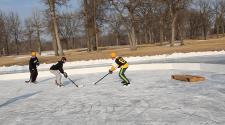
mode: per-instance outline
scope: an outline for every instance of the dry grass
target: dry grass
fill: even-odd
[[[143,45],[139,46],[138,50],[134,51],[130,50],[128,46],[118,47],[109,47],[107,50],[105,47],[100,50],[96,52],[87,52],[83,51],[71,50],[65,53],[65,55],[69,61],[89,60],[94,59],[104,59],[109,58],[109,54],[112,52],[115,52],[122,56],[144,56],[149,55],[149,56],[153,55],[166,54],[171,54],[175,52],[181,52],[185,53],[190,52],[211,51],[216,51],[225,50],[225,38],[220,38],[220,39],[200,40],[186,40],[184,46],[177,46],[171,47],[167,46],[147,45]],[[0,58],[0,66],[20,65],[24,65],[28,63],[29,57],[30,59],[29,55],[21,55],[23,56],[27,56],[23,58],[14,58],[17,56],[1,57]],[[61,57],[49,56],[51,57],[46,57],[38,56],[39,60],[43,63],[50,63],[55,62]]]

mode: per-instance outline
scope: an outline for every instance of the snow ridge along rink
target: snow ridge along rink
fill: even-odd
[[[23,82],[28,79],[29,73],[20,73],[0,75],[0,124],[3,125],[208,125],[225,125],[225,119],[225,66],[221,64],[187,63],[165,63],[161,64],[139,64],[131,65],[126,73],[127,77],[131,80],[131,86],[123,87],[118,76],[118,72],[108,76],[96,85],[92,84],[108,72],[108,66],[65,70],[76,83],[82,87],[76,88],[68,79],[62,78],[66,87],[58,88],[53,84],[53,76],[47,71],[39,71],[38,84],[27,84]],[[201,75],[206,77],[206,81],[199,82],[195,84],[190,84],[183,82],[172,80],[170,78],[172,74],[186,74]]]

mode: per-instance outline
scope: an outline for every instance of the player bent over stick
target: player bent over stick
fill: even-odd
[[[55,84],[60,87],[63,86],[65,85],[61,82],[61,72],[63,74],[66,79],[68,76],[66,72],[65,73],[63,69],[63,65],[66,61],[66,58],[64,57],[63,56],[59,62],[58,60],[58,63],[52,66],[51,65],[50,72],[56,76],[55,80]]]
[[[111,57],[113,61],[113,63],[111,67],[111,69],[109,69],[109,73],[111,74],[118,68],[120,68],[119,77],[124,81],[120,82],[122,83],[126,86],[130,84],[130,82],[125,75],[125,73],[128,67],[128,65],[127,61],[125,61],[122,57],[118,56],[117,58],[116,53],[112,52],[114,53],[111,53]]]

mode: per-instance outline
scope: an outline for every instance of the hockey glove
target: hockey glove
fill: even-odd
[[[66,72],[63,73],[63,74],[66,79],[68,76]]]
[[[111,70],[109,70],[109,73],[112,74],[114,72]]]

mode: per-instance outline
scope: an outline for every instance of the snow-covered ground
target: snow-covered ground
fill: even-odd
[[[210,63],[225,64],[225,51],[209,51],[207,52],[201,52],[181,53],[174,53],[170,55],[165,54],[163,55],[150,56],[136,57],[125,57],[126,59],[129,63],[130,64],[157,63],[163,63],[161,62],[170,63],[175,63],[179,62],[186,63],[204,63],[208,61]],[[64,66],[65,69],[78,68],[96,67],[99,66],[106,66],[111,64],[111,59],[105,59],[101,60],[95,60],[83,61],[67,62]],[[0,74],[12,73],[19,72],[28,72],[28,65],[23,66],[19,66],[15,65],[16,66],[4,67],[6,66],[0,67]],[[41,61],[41,65],[37,68],[40,70],[47,70],[54,64],[43,64]],[[46,52],[46,55],[51,54],[51,52]],[[21,58],[23,57],[18,57]]]
[[[29,78],[29,72],[5,74],[0,75],[0,125],[225,125],[225,65],[222,63],[216,63],[212,64],[199,62],[200,63],[188,63],[188,59],[196,58],[209,57],[203,60],[210,60],[217,59],[221,61],[224,55],[223,51],[219,52],[197,53],[181,54],[163,56],[149,57],[133,57],[127,58],[131,64],[126,73],[127,77],[131,80],[131,85],[127,87],[123,87],[118,76],[118,72],[108,76],[96,85],[92,84],[107,73],[111,60],[100,60],[81,62],[72,62],[66,64],[66,71],[71,79],[75,81],[79,86],[79,88],[75,87],[68,79],[62,78],[65,87],[58,88],[53,82],[55,77],[49,71],[45,71],[50,65],[43,64],[39,69],[38,84],[28,84],[23,82]],[[205,81],[190,84],[185,82],[177,81],[171,79],[171,74],[185,74],[200,75],[206,77]],[[178,63],[174,62],[166,63],[147,63],[155,58],[160,62],[166,58],[183,61]],[[15,65],[15,70],[10,70],[15,72],[20,68]],[[135,63],[138,59],[143,61]],[[215,56],[217,58],[210,58]]]

